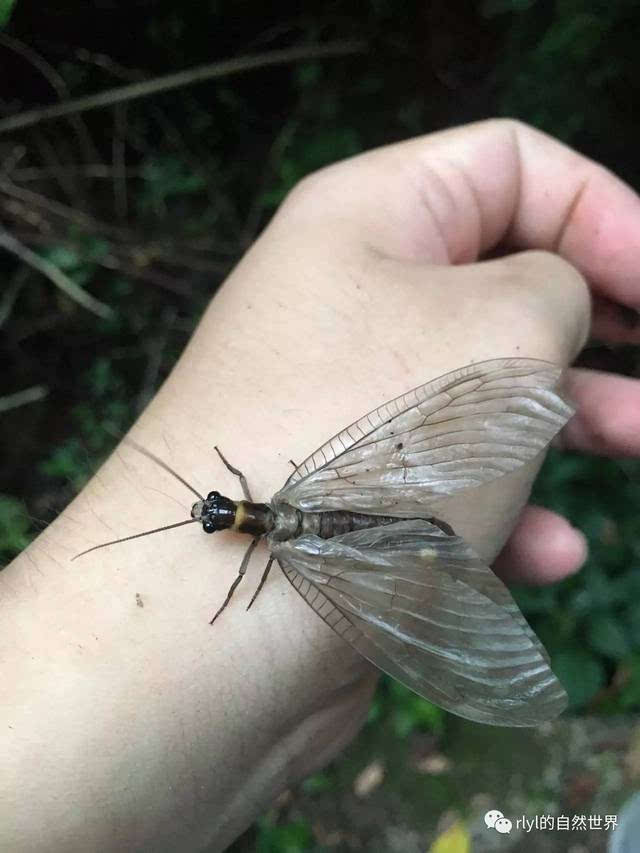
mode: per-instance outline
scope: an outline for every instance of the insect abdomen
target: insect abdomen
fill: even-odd
[[[361,530],[393,523],[399,519],[388,516],[382,516],[338,510],[318,513],[305,512],[301,514],[300,532],[296,535],[301,535],[305,533],[312,533],[323,539],[329,539],[338,535],[356,530]]]
[[[314,534],[323,539],[330,539],[344,533],[392,524],[403,519],[393,516],[377,515],[340,510],[321,512],[304,512],[285,504],[280,504],[275,509],[273,516],[273,531],[272,536],[275,541],[284,541],[297,538],[305,534]],[[424,519],[439,527],[447,535],[454,535],[452,528],[447,524],[433,517]]]

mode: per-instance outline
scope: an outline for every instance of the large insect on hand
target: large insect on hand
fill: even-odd
[[[273,561],[277,560],[290,583],[327,624],[372,663],[430,701],[467,719],[498,725],[531,726],[556,717],[566,706],[566,695],[550,668],[547,654],[501,581],[446,521],[447,499],[508,474],[540,456],[573,412],[556,391],[562,369],[541,360],[498,359],[464,367],[417,388],[372,411],[328,441],[298,467],[268,505],[253,502],[245,477],[219,454],[229,469],[240,478],[245,499],[237,502],[211,491],[205,499],[158,458],[138,447],[198,495],[189,520],[168,527],[199,521],[207,533],[228,528],[254,537],[227,596],[211,623],[223,612],[245,572],[257,541],[265,537],[271,556],[250,606],[263,586]],[[148,531],[89,548],[86,552],[158,531]],[[437,502],[439,519],[428,509]]]

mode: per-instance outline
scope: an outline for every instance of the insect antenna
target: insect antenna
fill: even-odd
[[[201,520],[197,518],[191,518],[186,520],[113,540],[91,547],[77,554],[71,558],[72,561],[91,552],[105,547],[178,527],[199,521]],[[189,483],[165,462],[129,437],[124,437],[123,442],[129,445],[143,455],[150,459],[174,477],[201,500],[204,501],[204,497]]]
[[[125,437],[123,440],[126,444],[130,445],[140,453],[153,461],[174,477],[201,500],[205,498],[190,484],[180,475],[161,459],[152,453],[129,437]]]
[[[149,535],[199,521],[201,520],[196,518],[192,518],[183,521],[167,525],[157,528],[124,537],[96,545],[85,550],[75,555],[71,560],[72,561],[93,551],[112,545]]]

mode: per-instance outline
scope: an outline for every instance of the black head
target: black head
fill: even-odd
[[[203,529],[206,533],[210,533],[231,528],[235,521],[237,506],[235,502],[215,491],[211,491],[205,500],[200,500],[194,503],[191,510],[192,519],[201,520]]]

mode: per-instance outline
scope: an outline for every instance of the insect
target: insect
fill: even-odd
[[[548,656],[502,582],[446,520],[435,517],[428,507],[437,501],[439,515],[446,515],[447,500],[509,474],[540,455],[574,412],[556,391],[562,369],[544,361],[517,358],[492,360],[462,367],[384,404],[334,436],[297,467],[269,504],[253,502],[245,476],[218,452],[225,465],[239,478],[245,500],[234,501],[214,490],[204,497],[162,461],[134,444],[198,496],[186,521],[94,546],[88,551],[197,521],[207,533],[228,529],[252,536],[238,574],[211,624],[222,614],[243,577],[256,544],[264,537],[271,553],[250,607],[264,585],[275,559],[292,585],[313,610],[340,636],[373,664],[427,699],[465,718],[494,725],[531,726],[557,716],[566,706],[566,694],[550,668]]]

